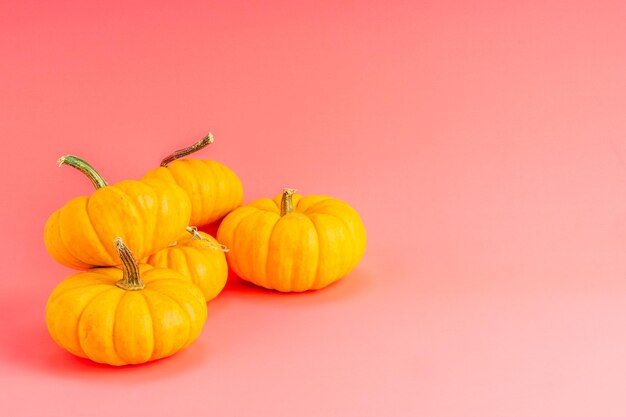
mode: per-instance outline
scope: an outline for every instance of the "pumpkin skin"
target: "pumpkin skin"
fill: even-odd
[[[206,233],[193,230],[190,234],[178,239],[175,245],[169,246],[157,252],[149,257],[145,262],[155,267],[166,268],[176,270],[189,279],[202,291],[207,302],[213,299],[222,291],[226,283],[228,274],[228,267],[224,251],[216,239]]]
[[[312,196],[288,195],[292,190],[286,191],[273,199],[263,198],[232,211],[221,223],[217,235],[217,240],[231,249],[226,255],[229,266],[238,276],[259,286],[284,292],[298,292],[325,287],[343,277],[356,267],[364,253],[366,242],[365,228],[357,212],[348,204],[328,196]],[[293,211],[281,215],[281,206],[285,207],[286,199]]]
[[[142,179],[151,179],[156,178],[176,184],[184,189],[190,198],[192,208],[190,224],[196,226],[203,226],[218,221],[235,208],[240,206],[243,201],[243,189],[241,181],[233,171],[221,163],[210,160],[201,160],[189,158],[171,160],[179,156],[170,156],[163,161],[161,166],[146,173]],[[210,134],[204,139],[188,148],[178,151],[174,154],[187,155],[213,142],[213,138]]]
[[[191,206],[187,194],[179,187],[174,184],[159,180],[151,179],[142,181],[130,180],[122,181],[113,185],[105,185],[98,189],[90,196],[82,196],[73,199],[52,214],[47,220],[44,231],[45,246],[52,257],[61,264],[74,269],[84,270],[96,266],[115,266],[121,263],[113,247],[102,242],[110,242],[119,235],[138,258],[142,258],[159,250],[178,238],[189,223],[191,212]]]
[[[51,294],[46,307],[46,321],[48,330],[53,340],[60,346],[76,356],[87,358],[95,362],[116,365],[138,364],[170,356],[191,344],[200,334],[207,317],[206,303],[200,290],[177,272],[169,269],[157,269],[142,264],[140,271],[144,289],[128,290],[115,285],[125,273],[119,268],[98,268],[74,274],[60,283]]]

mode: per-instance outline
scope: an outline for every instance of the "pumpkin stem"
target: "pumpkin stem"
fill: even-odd
[[[293,203],[292,198],[293,194],[297,192],[297,189],[288,188],[284,188],[282,197],[281,202],[281,217],[294,211]]]
[[[57,162],[57,166],[67,165],[76,169],[80,171],[86,175],[91,181],[96,189],[104,187],[108,185],[104,179],[90,164],[76,156],[72,155],[67,155],[61,157]]]
[[[122,289],[131,291],[144,289],[144,284],[140,276],[140,272],[137,260],[119,236],[114,241],[115,247],[121,259],[123,266],[123,278],[115,284]]]
[[[201,240],[211,249],[218,250],[224,252],[229,252],[230,250],[226,245],[222,244],[216,244],[212,241],[201,235],[198,231],[197,227],[193,226],[187,226],[186,231],[190,233],[193,239]]]
[[[212,133],[210,133],[199,141],[192,145],[186,148],[181,149],[174,152],[165,158],[161,161],[160,166],[165,167],[170,163],[177,159],[179,159],[195,152],[196,152],[214,142],[214,139]]]

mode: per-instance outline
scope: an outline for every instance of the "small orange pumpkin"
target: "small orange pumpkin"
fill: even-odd
[[[187,194],[177,185],[157,179],[148,179],[140,181],[128,180],[109,185],[91,165],[77,157],[69,155],[59,159],[59,166],[66,164],[79,170],[88,176],[97,190],[89,197],[83,196],[72,199],[63,207],[57,210],[48,218],[44,231],[45,246],[52,257],[60,263],[74,269],[88,269],[93,266],[112,266],[119,265],[120,261],[114,249],[107,242],[111,242],[117,236],[122,237],[132,251],[140,258],[150,255],[171,243],[181,236],[181,232],[190,222],[191,206]]]
[[[189,147],[176,151],[162,160],[161,166],[146,173],[142,179],[158,178],[177,184],[186,191],[191,201],[192,209],[190,224],[196,226],[203,226],[218,221],[235,208],[241,206],[243,199],[243,189],[240,179],[233,171],[221,163],[210,160],[201,160],[188,158],[180,159],[205,147],[215,140],[210,132],[206,137]]]
[[[200,290],[176,271],[137,264],[136,260],[121,239],[117,238],[114,243],[124,268],[97,268],[69,276],[55,288],[48,301],[46,308],[46,323],[51,337],[57,344],[73,354],[100,363],[115,365],[139,364],[172,355],[191,344],[200,334],[207,317],[206,303]]]
[[[231,212],[221,223],[217,235],[217,240],[230,248],[227,257],[228,264],[239,277],[260,286],[285,292],[292,292],[323,288],[348,274],[359,262],[364,253],[366,242],[365,228],[357,212],[349,205],[339,200],[325,196],[302,196],[295,194],[293,189],[285,189],[282,195],[278,195],[274,199],[262,198]]]
[[[176,243],[157,252],[149,257],[145,262],[155,267],[169,268],[177,271],[188,278],[201,289],[207,301],[211,300],[219,294],[226,284],[228,273],[228,269],[225,254],[228,250],[224,245],[219,244],[217,240],[206,233],[197,231],[196,227],[186,227],[189,234],[178,239]]]

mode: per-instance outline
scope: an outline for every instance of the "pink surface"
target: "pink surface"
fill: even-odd
[[[0,4],[0,128],[3,146],[1,223],[4,278],[0,284],[0,416],[213,415],[342,416],[625,416],[626,335],[626,27],[626,7],[619,1],[269,2],[139,2],[5,1]],[[286,184],[306,194],[324,193],[348,201],[361,213],[370,236],[364,260],[350,276],[323,291],[290,295],[262,291],[234,279],[209,307],[209,319],[199,341],[175,357],[146,365],[116,369],[73,358],[51,342],[44,324],[44,305],[55,284],[72,272],[54,263],[44,250],[41,233],[47,216],[71,197],[90,192],[91,184],[72,169],[55,167],[56,158],[69,152],[86,158],[112,182],[141,175],[172,150],[196,141],[210,129],[217,142],[199,156],[225,162],[242,177],[247,200],[276,194]]]

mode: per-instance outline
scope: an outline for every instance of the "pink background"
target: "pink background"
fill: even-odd
[[[3,145],[1,222],[4,271],[0,286],[0,416],[216,415],[329,416],[620,416],[626,415],[626,7],[622,1],[315,1],[151,2],[5,1],[0,2],[0,133]],[[242,177],[247,201],[276,194],[286,185],[343,199],[359,210],[370,234],[365,258],[351,276],[320,292],[286,295],[263,291],[234,280],[209,307],[209,318],[201,338],[185,352],[153,364],[115,369],[72,357],[51,342],[44,325],[44,305],[54,286],[72,271],[55,264],[45,251],[41,237],[46,217],[70,198],[91,192],[91,184],[74,170],[54,166],[57,158],[70,152],[88,159],[110,182],[139,177],[172,150],[194,142],[211,130],[217,142],[198,156],[225,162]]]

